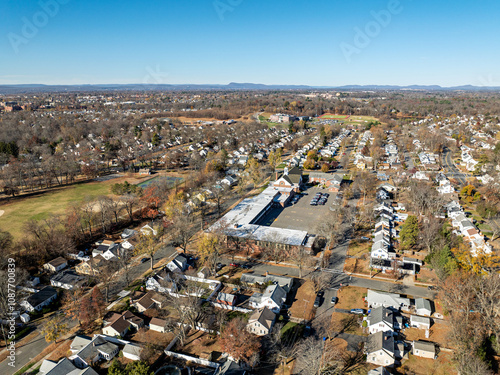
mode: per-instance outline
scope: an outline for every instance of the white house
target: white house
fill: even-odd
[[[67,267],[68,265],[67,260],[62,257],[58,257],[47,263],[43,265],[43,268],[51,272],[55,273],[60,271]]]
[[[166,324],[167,324],[166,320],[161,319],[157,318],[152,318],[149,324],[149,329],[153,331],[164,333],[166,328]]]
[[[426,329],[426,330],[430,329],[431,323],[430,318],[415,315],[411,315],[410,318],[410,326],[413,327],[420,329]]]
[[[413,354],[416,356],[427,358],[434,359],[436,355],[435,344],[430,342],[418,341],[413,341],[412,345],[413,349]]]
[[[249,300],[249,305],[253,308],[259,309],[265,307],[269,308],[273,313],[279,313],[282,305],[286,300],[286,291],[277,284],[268,286],[263,294],[259,293],[254,293]]]
[[[368,339],[365,348],[366,358],[366,362],[380,366],[392,367],[394,364],[396,359],[395,356],[395,347],[394,338],[391,332],[383,332],[381,331],[374,334],[368,336]]]
[[[21,306],[29,312],[40,311],[41,309],[57,299],[57,291],[50,286],[46,286],[38,291],[38,292],[30,296],[25,300],[20,303]]]
[[[429,300],[422,298],[416,298],[415,301],[415,306],[416,314],[418,315],[427,316],[431,316],[433,312],[431,303]]]
[[[266,307],[256,310],[250,317],[248,321],[247,328],[248,331],[258,336],[263,336],[269,334],[274,324],[276,318],[276,314]]]

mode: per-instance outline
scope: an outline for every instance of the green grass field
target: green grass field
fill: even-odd
[[[52,214],[64,214],[73,203],[77,203],[83,201],[87,196],[93,198],[102,195],[106,195],[110,194],[110,186],[117,182],[122,182],[121,179],[116,179],[102,182],[91,182],[62,188],[36,196],[20,198],[7,203],[0,203],[0,208],[4,213],[0,218],[0,228],[11,233],[17,241],[22,238],[23,232],[23,224],[29,220],[42,220],[47,218]]]

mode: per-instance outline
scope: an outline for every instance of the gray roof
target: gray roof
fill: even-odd
[[[366,350],[365,348],[367,354],[375,352],[382,349],[391,355],[394,355],[394,338],[391,333],[387,334],[381,331],[374,334],[369,335],[366,345]]]
[[[435,353],[435,344],[431,342],[419,341],[413,341],[413,348],[419,350],[428,352]]]
[[[57,274],[50,279],[52,281],[62,283],[62,284],[73,285],[77,284],[80,281],[84,279],[85,278],[79,275],[78,275],[72,271],[64,271]]]
[[[385,323],[391,327],[393,327],[394,319],[394,315],[393,311],[389,309],[382,306],[380,306],[375,308],[371,309],[370,313],[368,317],[369,323],[371,325],[381,323]]]
[[[390,375],[390,373],[385,369],[386,368],[381,366],[375,369],[371,369],[373,370],[368,371],[367,375]]]
[[[76,352],[81,350],[82,349],[92,341],[92,340],[90,337],[86,336],[82,336],[76,335],[70,347],[71,350]]]
[[[381,305],[393,307],[399,309],[402,305],[406,306],[410,306],[410,300],[407,298],[403,298],[398,294],[382,292],[376,291],[369,289],[367,295],[367,300],[368,304],[375,303]]]
[[[245,375],[246,371],[241,368],[237,363],[231,360],[228,360],[222,364],[218,369],[215,374],[218,375]]]
[[[430,301],[426,299],[422,298],[416,298],[415,301],[415,306],[417,310],[420,309],[425,309],[431,312],[432,314],[432,307]]]
[[[95,336],[90,343],[77,353],[74,354],[77,355],[87,363],[88,363],[99,354],[99,352],[107,354],[111,354],[118,348],[117,345],[107,341],[103,338],[99,336]]]
[[[265,275],[257,275],[253,273],[244,273],[241,277],[241,281],[250,284],[264,284],[270,281],[276,283],[282,287],[288,294],[292,286],[293,282],[293,278],[285,276],[275,275],[271,274]]]
[[[32,295],[27,298],[27,301],[31,306],[36,307],[52,297],[57,296],[57,291],[53,288],[50,286],[45,286],[45,287],[41,289],[36,293]]]
[[[430,318],[426,317],[422,317],[417,315],[411,315],[410,317],[410,321],[413,322],[422,324],[426,324],[430,326]]]

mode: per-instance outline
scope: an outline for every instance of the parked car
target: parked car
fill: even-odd
[[[241,267],[241,268],[246,269],[250,269],[252,266],[249,264],[243,264]]]
[[[150,260],[149,258],[142,258],[141,261],[141,263],[144,263]]]
[[[315,300],[314,305],[315,308],[318,308],[321,304],[322,297],[318,295]]]
[[[242,266],[238,263],[230,263],[230,266],[235,267],[239,267]]]
[[[224,266],[225,268],[225,264],[219,263],[217,263],[216,268],[217,271],[221,270]]]
[[[364,309],[355,308],[357,309],[352,309],[351,308],[350,313],[355,314],[361,315],[364,314]]]
[[[336,297],[332,297],[331,302],[331,304],[335,305],[333,304],[337,303],[338,299],[337,297]]]

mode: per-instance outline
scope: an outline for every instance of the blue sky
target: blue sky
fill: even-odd
[[[132,83],[212,83],[247,82],[271,84],[303,84],[321,86],[353,84],[438,84],[444,86],[468,84],[477,85],[500,85],[500,22],[500,1],[398,0],[343,1],[331,0],[302,1],[284,0],[147,0],[142,2],[127,0],[2,0],[0,6],[0,84],[34,83],[59,84]]]

